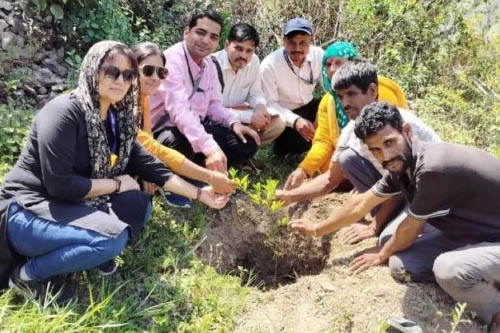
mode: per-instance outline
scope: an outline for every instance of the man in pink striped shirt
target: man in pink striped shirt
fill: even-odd
[[[220,17],[215,11],[208,10],[193,15],[188,26],[184,29],[183,41],[176,44],[165,51],[167,61],[166,65],[169,74],[151,100],[151,118],[154,134],[158,141],[185,154],[189,158],[200,164],[205,160],[206,168],[226,173],[228,164],[233,165],[247,160],[253,156],[260,142],[258,134],[250,128],[241,124],[238,119],[223,107],[216,67],[209,56],[216,49],[222,28],[222,21]]]

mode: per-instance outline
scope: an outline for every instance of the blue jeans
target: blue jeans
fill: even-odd
[[[126,245],[129,237],[127,229],[123,230],[116,238],[107,237],[94,231],[63,224],[56,223],[40,218],[13,202],[10,206],[7,218],[7,235],[13,249],[20,254],[29,258],[26,264],[26,272],[32,279],[41,281],[53,276],[93,268],[117,256]],[[148,208],[145,220],[150,218],[151,208]]]

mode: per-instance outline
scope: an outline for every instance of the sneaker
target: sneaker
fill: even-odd
[[[187,198],[183,196],[177,194],[166,192],[159,190],[160,194],[163,198],[164,202],[168,205],[172,207],[181,208],[187,209],[192,207],[191,205],[191,201]]]
[[[8,284],[10,288],[27,297],[31,297],[46,304],[54,302],[60,306],[63,306],[69,302],[76,299],[76,290],[66,278],[65,276],[58,276],[46,282],[34,281],[35,280],[25,281],[20,278],[20,272],[21,266],[15,267],[10,276]]]
[[[10,275],[8,284],[10,288],[18,292],[27,296],[31,296],[37,299],[41,299],[45,298],[45,296],[47,289],[45,283],[33,280],[25,281],[21,279],[20,274],[20,270],[23,265],[17,265],[13,270]]]
[[[112,259],[98,266],[98,273],[103,276],[107,276],[111,275],[117,271],[117,266],[114,260]]]

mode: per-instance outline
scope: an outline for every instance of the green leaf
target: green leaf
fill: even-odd
[[[50,11],[54,17],[58,20],[62,19],[64,16],[64,11],[62,7],[58,4],[52,4],[50,7]]]

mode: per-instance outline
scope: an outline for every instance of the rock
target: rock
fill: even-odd
[[[41,86],[43,87],[40,87],[37,89],[39,94],[42,95],[44,95],[48,93],[48,91],[45,87]]]
[[[8,21],[9,25],[11,25],[13,28],[13,32],[18,35],[24,35],[25,32],[23,22],[21,19],[13,17],[10,17]]]
[[[36,82],[37,82],[42,86],[48,87],[54,85],[58,83],[56,75],[47,68],[41,68],[40,70],[34,73],[35,78]]]
[[[26,91],[29,95],[34,96],[36,96],[37,92],[34,88],[26,84],[23,87],[24,91]]]
[[[51,87],[52,92],[60,92],[64,91],[64,86],[59,84],[55,85]]]
[[[24,47],[25,43],[25,39],[22,37],[18,35],[15,36],[16,41],[16,45],[19,47]]]
[[[57,50],[57,58],[59,61],[63,61],[65,56],[65,51],[64,47],[62,47]]]
[[[0,9],[2,9],[6,11],[11,11],[13,9],[13,5],[9,1],[1,0],[0,1]]]
[[[0,20],[0,32],[2,32],[9,26],[7,22],[5,20],[1,19]]]
[[[10,46],[12,46],[15,44],[15,40],[16,36],[12,33],[7,31],[3,31],[5,32],[0,33],[1,43],[2,48],[5,49]]]

